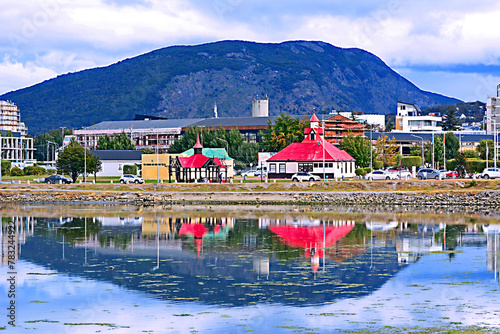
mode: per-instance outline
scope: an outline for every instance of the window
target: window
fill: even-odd
[[[298,163],[298,171],[301,172],[312,172],[313,170],[313,163]]]
[[[120,172],[123,168],[122,169],[122,164],[118,164],[118,169]]]
[[[314,163],[314,168],[318,168],[318,163]]]
[[[272,173],[276,173],[276,164],[270,164],[269,167],[269,172]]]
[[[286,173],[286,164],[279,164],[279,173]]]
[[[333,168],[333,163],[328,163],[328,168]]]

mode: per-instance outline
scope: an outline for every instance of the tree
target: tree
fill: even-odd
[[[395,164],[399,148],[396,143],[395,137],[389,140],[387,134],[377,138],[376,146],[376,150],[379,160],[383,161],[384,166],[391,166]]]
[[[434,146],[432,142],[432,141],[425,142],[424,147],[424,153],[425,161],[429,163],[433,161],[432,153],[433,155],[433,148],[434,150],[434,161],[436,165],[442,166],[443,164],[443,153],[444,153],[442,137],[441,135],[435,135],[434,138]],[[432,167],[435,168],[435,166]],[[419,154],[414,154],[417,155]]]
[[[486,160],[490,160],[494,159],[494,144],[493,140],[484,140],[484,139],[479,141],[478,145],[476,148],[477,153],[478,153],[480,158]],[[488,150],[488,156],[485,155]]]
[[[101,163],[97,156],[96,156],[87,150],[85,157],[85,149],[76,141],[72,140],[68,146],[60,153],[58,159],[56,163],[56,167],[63,173],[67,173],[72,179],[74,183],[77,181],[79,175],[85,171],[85,158],[87,162],[87,167],[86,169],[88,173],[94,173],[94,177],[101,168]]]
[[[186,130],[184,134],[175,140],[173,144],[169,147],[168,152],[169,153],[181,153],[191,148],[195,145],[197,136],[197,133],[200,132],[200,128],[196,126],[192,127],[190,127]]]
[[[466,155],[462,152],[458,152],[456,158],[455,157],[456,170],[459,174],[460,177],[465,177],[466,173],[469,168],[469,164],[467,160]]]
[[[444,143],[445,141],[446,155],[446,160],[455,159],[457,154],[459,150],[460,143],[459,140],[455,134],[451,132],[447,132],[443,138]]]
[[[451,106],[450,105],[448,109],[446,112],[443,116],[443,118],[442,127],[444,131],[454,131],[458,129],[459,127],[459,121],[456,116],[457,111],[456,110],[456,109]]]
[[[135,150],[135,147],[130,138],[123,130],[122,132],[116,135],[112,138],[106,134],[100,137],[97,143],[96,150]]]
[[[63,135],[72,135],[72,129],[53,129],[46,133],[35,136],[33,146],[38,149],[34,153],[34,157],[36,160],[43,161],[50,160],[47,158],[52,158],[52,151],[55,145],[61,147],[63,143]],[[49,144],[49,152],[46,151]]]
[[[356,161],[356,165],[360,167],[366,167],[370,166],[370,152],[372,149],[372,157],[373,161],[376,158],[377,154],[371,147],[370,140],[362,136],[354,136],[351,132],[348,136],[344,137],[342,141],[339,143],[338,148],[344,150],[353,157]]]
[[[301,142],[304,138],[304,129],[310,126],[308,121],[305,119],[293,118],[283,113],[282,112],[276,120],[274,124],[269,120],[267,129],[259,131],[262,138],[261,147],[265,150],[273,152],[277,152],[294,142]]]

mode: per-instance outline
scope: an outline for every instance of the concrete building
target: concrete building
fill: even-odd
[[[499,133],[500,125],[500,83],[497,87],[497,97],[487,97],[486,114],[486,134],[492,134]]]
[[[6,101],[0,101],[0,140],[1,158],[12,162],[25,163],[29,163],[34,162],[34,155],[33,138],[26,137],[27,133],[27,129],[24,123],[20,121],[20,112],[14,103]]]
[[[442,117],[432,116],[422,116],[418,115],[420,111],[418,106],[408,103],[398,102],[396,117],[395,132],[441,132],[442,130],[441,126],[438,126],[438,122],[442,121]]]
[[[269,115],[269,100],[268,98],[264,100],[253,100],[252,103],[252,117],[268,117]]]

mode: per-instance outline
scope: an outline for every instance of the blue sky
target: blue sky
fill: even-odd
[[[273,1],[253,0],[25,0],[2,0],[0,46],[0,94],[32,85],[61,74],[106,65],[156,49],[173,45],[191,45],[229,39],[263,42],[280,42],[288,40],[320,40],[341,47],[355,47],[364,49],[378,56],[392,68],[423,89],[469,101],[486,101],[487,96],[496,95],[496,86],[500,81],[500,32],[497,21],[500,16],[500,2],[492,0],[475,2],[459,0],[422,1],[396,0],[356,0],[348,2],[337,0],[277,0]]]

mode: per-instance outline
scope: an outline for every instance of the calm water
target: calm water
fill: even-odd
[[[440,215],[424,213],[367,213],[350,209],[335,213],[320,209],[288,208],[285,213],[260,208],[254,211],[202,207],[162,209],[88,205],[84,206],[4,206],[2,210],[2,277],[9,277],[7,223],[12,220],[16,228],[16,328],[7,325],[7,315],[9,283],[3,278],[0,311],[0,326],[6,326],[7,332],[68,333],[110,332],[117,333],[333,333],[365,330],[384,332],[467,328],[472,327],[500,331],[500,223],[496,219],[464,215]]]

